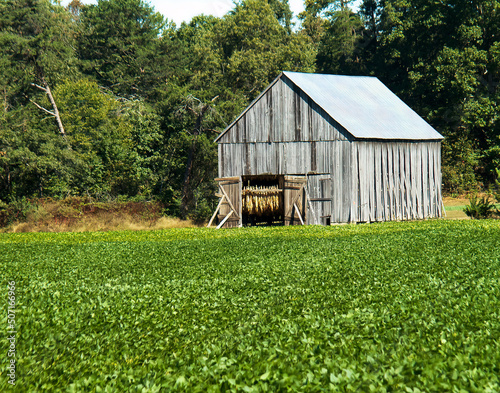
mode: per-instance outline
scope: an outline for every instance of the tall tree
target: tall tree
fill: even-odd
[[[364,37],[365,33],[362,19],[345,4],[341,4],[338,9],[326,12],[325,29],[319,44],[318,53],[316,62],[318,71],[322,73],[347,74],[358,74],[366,72],[362,56],[360,52],[360,45],[364,44]]]
[[[222,50],[222,54],[226,67],[225,73],[226,83],[236,89],[244,91],[249,98],[253,98],[271,81],[277,76],[280,71],[286,69],[292,71],[313,71],[315,51],[310,45],[310,41],[305,36],[293,33],[287,35],[287,30],[280,24],[272,7],[266,0],[243,0],[237,6],[234,11],[227,15],[219,26],[218,35],[216,41]]]
[[[443,146],[444,156],[444,174],[445,186],[449,189],[463,189],[475,186],[478,180],[491,180],[492,162],[498,162],[498,117],[495,109],[498,104],[498,83],[500,76],[498,69],[498,44],[500,40],[499,17],[499,1],[480,0],[472,2],[416,0],[387,0],[381,1],[365,0],[361,9],[366,19],[367,27],[377,42],[366,55],[370,62],[370,71],[379,77],[446,136]]]
[[[362,59],[359,52],[366,45],[366,35],[362,18],[352,10],[354,6],[352,0],[305,0],[305,10],[298,16],[302,21],[302,33],[308,35],[317,49],[316,70],[323,73],[345,73],[356,74],[365,72]]]
[[[145,97],[152,86],[158,82],[156,68],[158,63],[156,57],[158,40],[166,25],[163,16],[142,0],[99,0],[97,4],[84,6],[80,11],[81,33],[79,40],[79,55],[84,65],[85,73],[97,79],[100,85],[123,97]]]
[[[1,46],[0,53],[1,59],[0,80],[4,96],[4,103],[8,109],[9,105],[25,104],[28,100],[41,110],[53,117],[60,133],[66,135],[51,88],[60,81],[75,75],[74,30],[71,15],[60,6],[52,4],[49,0],[8,0],[0,3],[0,38]],[[40,90],[48,98],[51,109],[47,109],[40,104]]]
[[[198,139],[204,134],[209,137],[212,136],[206,133],[215,130],[206,130],[204,127],[204,120],[206,113],[213,109],[212,104],[219,96],[212,98],[211,102],[205,103],[193,96],[189,96],[184,106],[181,110],[183,112],[189,112],[194,116],[195,120],[194,127],[191,134],[192,143],[188,154],[184,176],[183,180],[180,209],[181,211],[181,217],[186,218],[188,214],[189,208],[193,201],[193,194],[194,188],[192,185],[193,166],[195,159],[195,154],[199,154]]]
[[[293,14],[290,8],[289,0],[268,0],[271,7],[275,14],[276,18],[280,23],[283,26],[287,29],[288,33],[291,33],[292,22],[291,22]]]
[[[74,155],[72,150],[68,148],[67,138],[61,138],[66,132],[59,114],[59,103],[52,92],[62,80],[75,78],[78,74],[77,65],[74,48],[74,21],[71,15],[62,7],[47,0],[8,0],[0,2],[0,89],[2,96],[3,110],[0,116],[0,148],[2,159],[0,170],[0,198],[7,201],[23,196],[46,195],[46,193],[62,195],[67,192]]]
[[[163,118],[167,139],[166,156],[172,157],[164,182],[165,198],[171,202],[171,206],[183,215],[191,216],[210,211],[207,201],[213,202],[213,178],[217,176],[215,130],[222,130],[269,83],[283,70],[302,71],[314,71],[314,53],[307,36],[291,32],[280,18],[277,5],[288,5],[283,1],[271,3],[266,0],[246,0],[238,3],[232,11],[222,18],[203,16],[196,17],[189,23],[183,23],[175,33],[170,32],[161,45],[178,48],[184,54],[183,67],[164,84],[156,89],[157,107]]]

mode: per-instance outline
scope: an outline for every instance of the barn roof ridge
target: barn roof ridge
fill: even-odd
[[[327,114],[355,139],[368,140],[443,140],[442,136],[430,125],[377,78],[372,76],[356,76],[304,73],[287,71],[283,71],[278,76],[218,137],[215,142],[219,141],[233,126],[249,110],[284,76],[294,84]]]

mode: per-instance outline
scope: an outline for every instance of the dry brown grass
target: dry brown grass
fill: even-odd
[[[177,228],[196,227],[196,225],[190,221],[171,217],[162,217],[154,222],[148,222],[134,219],[128,216],[108,216],[104,214],[97,217],[85,217],[74,222],[63,222],[59,223],[53,222],[29,222],[15,223],[6,228],[3,228],[0,232],[77,232],[100,231],[129,230],[139,231],[140,230],[155,230],[173,228]]]
[[[464,206],[469,204],[469,200],[468,197],[464,196],[459,196],[461,197],[444,197],[443,200],[445,207],[449,207]]]
[[[471,219],[463,211],[463,207],[469,204],[469,200],[467,196],[464,195],[456,197],[447,196],[443,197],[443,204],[445,208],[445,212],[443,214],[443,218],[453,220],[466,219],[464,220]]]
[[[41,200],[35,210],[29,213],[26,219],[21,222],[15,222],[5,228],[0,228],[0,232],[77,232],[123,230],[156,230],[160,229],[192,227],[197,226],[191,221],[161,215],[161,204],[144,202],[100,203],[89,203],[76,198],[62,201]]]
[[[470,219],[463,211],[462,209],[458,210],[446,210],[446,215],[443,215],[443,218],[446,219],[455,220],[462,219],[466,220]]]

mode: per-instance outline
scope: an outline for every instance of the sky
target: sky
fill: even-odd
[[[149,0],[145,0],[157,11],[164,15],[169,20],[173,20],[178,27],[184,21],[189,22],[194,16],[202,14],[220,17],[224,15],[234,7],[233,0]],[[304,10],[303,6],[304,0],[289,0],[290,7],[295,16]],[[96,4],[97,0],[83,0],[82,3],[87,4]],[[63,0],[61,5],[65,6],[71,1],[69,0]]]

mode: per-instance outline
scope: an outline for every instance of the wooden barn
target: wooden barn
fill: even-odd
[[[219,227],[231,227],[252,224],[323,224],[423,219],[442,216],[441,177],[441,140],[444,138],[375,77],[347,76],[283,72],[217,137],[219,165],[219,204],[209,225],[216,219]]]

